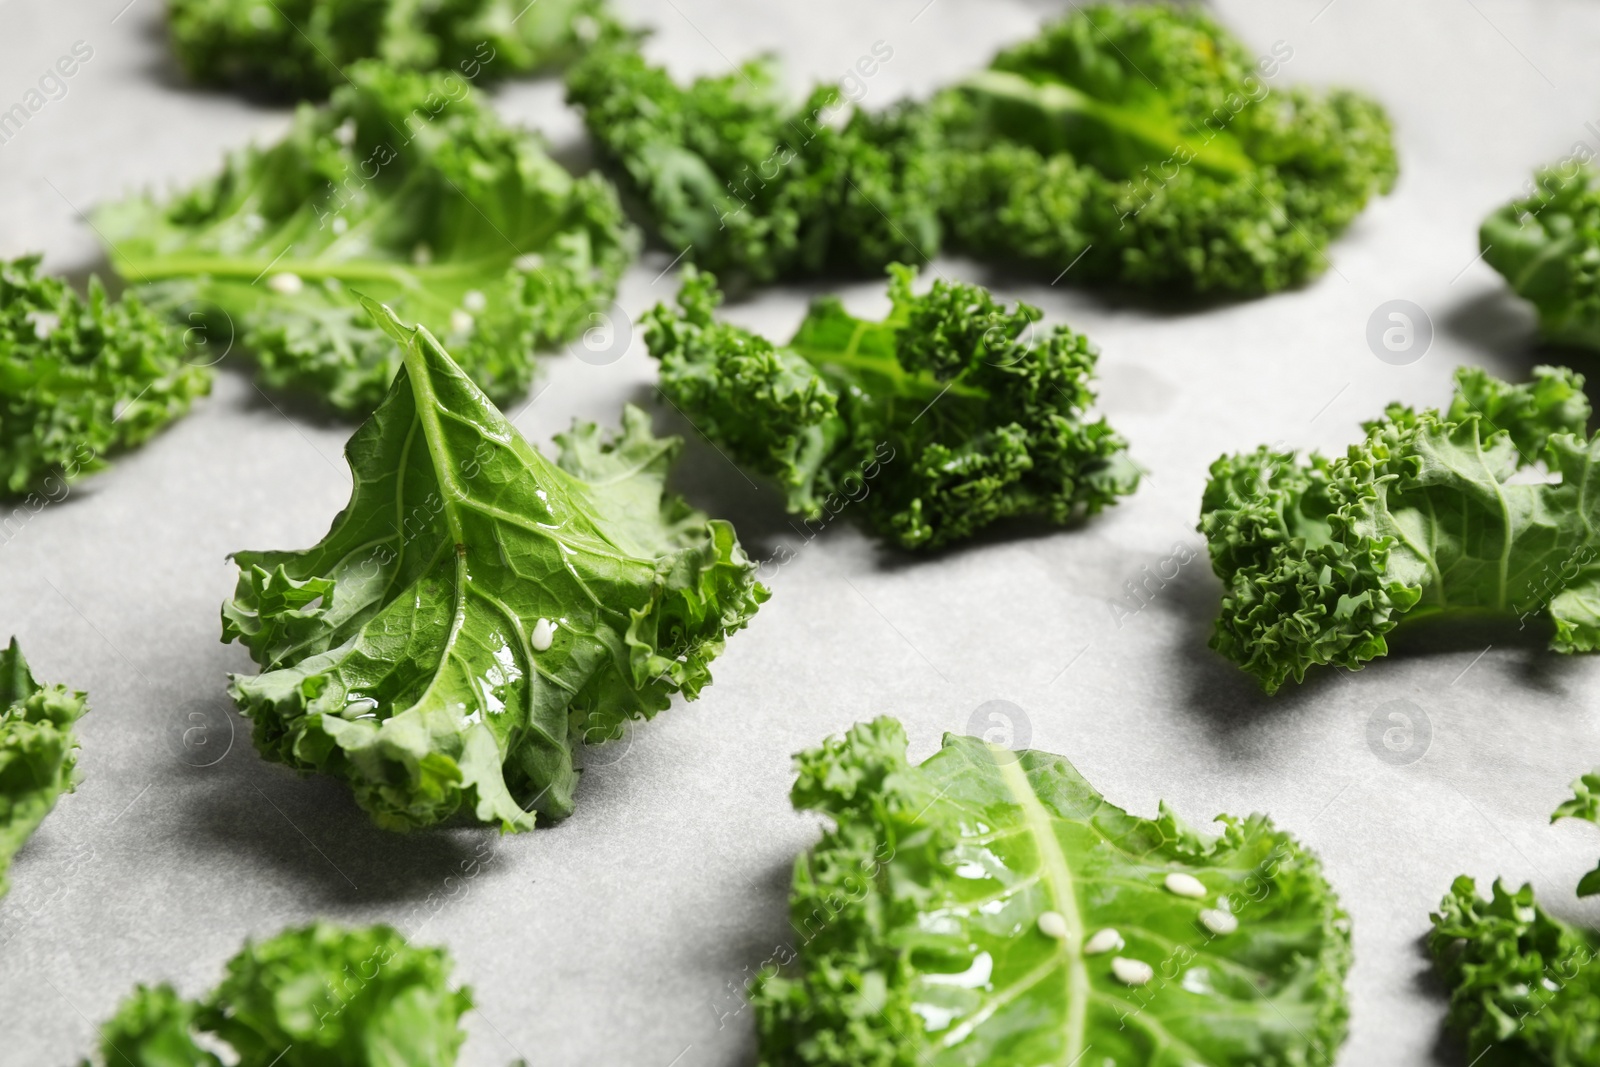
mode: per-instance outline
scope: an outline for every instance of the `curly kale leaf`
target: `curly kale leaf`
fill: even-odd
[[[1492,213],[1480,226],[1480,243],[1484,261],[1504,276],[1516,293],[1533,304],[1538,314],[1541,333],[1552,342],[1600,349],[1600,186],[1600,171],[1586,164],[1569,164],[1545,168],[1536,175],[1531,192]]]
[[[1576,818],[1600,825],[1600,770],[1584,775],[1572,783],[1574,794],[1573,798],[1561,804],[1552,815],[1552,822],[1562,818]],[[1582,898],[1600,893],[1600,864],[1594,869],[1584,875],[1577,888],[1577,895]]]
[[[60,793],[73,791],[77,741],[71,726],[87,711],[86,694],[58,685],[46,687],[37,684],[14,637],[8,648],[0,652],[0,898],[10,889],[6,874],[13,858],[54,807]]]
[[[1278,47],[1258,61],[1239,41],[1197,8],[1096,4],[1077,9],[1030,40],[1000,53],[990,68],[935,97],[945,159],[945,220],[953,246],[984,258],[1030,261],[1053,276],[1067,267],[1078,281],[1200,293],[1247,294],[1279,290],[1316,276],[1327,264],[1327,245],[1375,195],[1390,190],[1398,172],[1390,125],[1380,105],[1354,92],[1278,88],[1272,82],[1289,56]]]
[[[197,1001],[182,998],[170,985],[138,986],[101,1030],[100,1062],[106,1067],[221,1067],[223,1060],[201,1045],[223,1045],[234,1054],[227,1062],[244,1067],[439,1067],[455,1063],[464,1034],[459,1020],[473,1006],[470,990],[449,988],[451,961],[443,949],[413,947],[399,932],[387,926],[344,928],[320,922],[247,945],[228,964],[225,979],[208,997]]]
[[[1593,1067],[1600,1064],[1600,967],[1596,967],[1600,936],[1553,918],[1536,902],[1531,885],[1512,892],[1496,879],[1490,900],[1480,898],[1471,877],[1457,878],[1432,919],[1428,945],[1451,995],[1447,1025],[1465,1039],[1467,1060],[1482,1067]]]
[[[375,58],[392,67],[411,70],[456,69],[469,80],[486,83],[569,59],[579,51],[587,22],[602,11],[600,0],[541,0],[537,4],[495,0],[168,0],[169,31],[176,56],[189,77],[201,83],[230,86],[275,97],[319,100],[344,81],[340,70],[361,59]]]
[[[384,398],[402,352],[362,308],[354,290],[380,298],[448,340],[462,365],[491,397],[504,403],[524,393],[533,376],[533,350],[577,336],[592,311],[610,301],[637,244],[610,187],[596,175],[575,179],[543,153],[534,136],[504,126],[476,92],[444,76],[397,71],[368,60],[348,68],[349,81],[324,106],[301,105],[286,138],[269,148],[250,147],[231,156],[219,175],[161,205],[142,196],[101,210],[97,221],[118,271],[132,282],[152,282],[164,301],[209,317],[219,335],[233,329],[254,354],[268,386],[311,389],[341,411],[365,414]]]
[[[255,744],[270,758],[344,778],[379,825],[401,830],[436,823],[457,813],[515,830],[532,826],[532,809],[559,819],[573,810],[574,746],[617,736],[628,719],[653,717],[679,691],[692,700],[710,680],[709,664],[767,596],[728,523],[708,519],[662,488],[680,440],[653,438],[643,411],[629,407],[619,436],[605,441],[591,423],[560,437],[554,463],[526,443],[424,327],[404,328],[388,309],[368,300],[367,310],[404,348],[404,364],[387,398],[345,447],[355,483],[351,499],[321,543],[307,551],[235,553],[240,572],[234,599],[223,606],[223,636],[245,644],[264,673],[232,678],[231,694],[254,725]]]
[[[38,255],[0,262],[0,496],[22,493],[51,479],[62,482],[101,467],[110,452],[139,445],[187,411],[194,399],[210,391],[210,371],[184,362],[185,348],[177,333],[136,298],[111,301],[98,278],[91,278],[86,300],[59,278],[38,273]]]
[[[1138,478],[1123,441],[1103,419],[1089,423],[1084,414],[1095,400],[1089,384],[1097,355],[1087,339],[1063,326],[1043,329],[1039,309],[1023,304],[1007,309],[982,288],[938,279],[927,294],[913,294],[914,270],[898,263],[890,267],[892,311],[882,323],[856,319],[833,297],[818,298],[789,344],[781,349],[747,330],[713,320],[719,297],[713,276],[688,268],[675,310],[659,304],[642,319],[649,351],[661,362],[660,389],[701,431],[740,462],[780,481],[792,511],[817,520],[851,504],[878,533],[908,548],[934,547],[966,538],[996,520],[1031,515],[1056,523],[1097,511],[1136,489]]]
[[[1354,669],[1387,652],[1386,635],[1402,622],[1444,616],[1489,615],[1520,622],[1543,616],[1553,627],[1550,648],[1563,654],[1600,648],[1600,437],[1583,438],[1589,411],[1579,376],[1563,368],[1538,367],[1533,382],[1512,386],[1475,369],[1459,369],[1451,408],[1419,412],[1391,404],[1384,418],[1366,424],[1367,438],[1336,459],[1261,449],[1216,460],[1202,503],[1200,526],[1208,541],[1213,567],[1224,584],[1223,608],[1210,644],[1260,680],[1269,693],[1321,663]],[[1553,480],[1529,479],[1542,463]]]
[[[1132,816],[1106,801],[1064,758],[1038,751],[1011,752],[971,737],[946,736],[941,750],[919,766],[907,762],[904,729],[893,719],[878,719],[799,756],[793,804],[831,816],[835,826],[794,867],[789,920],[798,938],[763,975],[754,995],[762,1065],[865,1067],[1104,1063],[1157,1063],[1196,1062],[1257,1067],[1331,1061],[1344,1036],[1348,1013],[1343,982],[1351,960],[1350,924],[1313,855],[1263,816],[1221,817],[1222,837],[1205,841],[1163,805],[1155,820]]]
[[[923,110],[902,106],[878,114],[849,108],[836,87],[820,86],[797,108],[779,90],[771,63],[753,60],[727,75],[700,78],[684,88],[640,54],[636,41],[613,31],[567,74],[568,100],[580,109],[603,158],[638,202],[659,240],[701,266],[738,281],[766,282],[831,273],[872,273],[897,260],[923,260],[939,251],[939,168],[933,152],[935,130]]]

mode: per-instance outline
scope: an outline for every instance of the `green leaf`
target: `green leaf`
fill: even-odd
[[[185,349],[176,332],[134,298],[111,301],[97,277],[91,277],[87,301],[59,278],[38,273],[39,256],[0,261],[0,497],[39,489],[39,499],[56,498],[68,481],[104,465],[105,458],[114,451],[137,446],[186,412],[194,399],[210,391],[210,371],[184,363]]]
[[[515,830],[532,826],[531,809],[559,819],[573,810],[574,747],[618,736],[628,719],[652,717],[678,692],[691,699],[710,681],[709,664],[767,597],[728,523],[708,519],[662,488],[679,440],[652,437],[645,413],[629,406],[619,435],[606,441],[593,424],[574,425],[553,463],[528,444],[423,327],[405,328],[390,310],[369,300],[364,307],[404,350],[404,364],[385,400],[345,447],[355,483],[351,499],[319,546],[300,552],[236,552],[240,575],[234,599],[223,606],[223,636],[246,645],[264,673],[233,678],[230,693],[255,724],[255,743],[269,758],[348,779],[359,802],[385,827],[403,829],[437,823],[457,813]]]
[[[1600,437],[1582,437],[1589,412],[1581,377],[1564,368],[1536,367],[1533,382],[1512,386],[1472,368],[1457,371],[1455,396],[1448,410],[1415,411],[1391,404],[1384,418],[1366,424],[1367,438],[1339,458],[1301,457],[1264,448],[1214,462],[1199,520],[1225,593],[1212,645],[1257,677],[1269,692],[1322,663],[1354,669],[1387,651],[1387,635],[1404,621],[1482,616],[1519,624],[1548,620],[1554,652],[1588,652],[1600,646]]]
[[[1107,802],[1061,757],[1035,751],[1013,752],[974,738],[946,736],[941,750],[919,766],[907,762],[904,729],[893,719],[878,719],[797,757],[796,808],[824,812],[835,824],[795,867],[790,911],[799,943],[763,975],[754,996],[762,1063],[873,1067],[1097,1063],[1280,1065],[1330,1062],[1345,1033],[1347,1011],[1343,980],[1351,959],[1349,924],[1312,854],[1261,816],[1222,818],[1222,837],[1205,841],[1163,806],[1155,820],[1134,817]]]
[[[1553,342],[1600,349],[1600,187],[1600,173],[1591,166],[1570,161],[1537,171],[1526,194],[1501,207],[1485,219],[1480,228],[1480,245],[1484,261],[1504,276],[1515,293],[1534,304],[1543,337]]]
[[[1551,822],[1564,818],[1576,818],[1600,825],[1600,770],[1582,776],[1571,784],[1575,794],[1573,798],[1561,804],[1552,815]],[[1582,898],[1600,893],[1600,863],[1595,868],[1583,876],[1577,888],[1577,895]]]
[[[1594,966],[1600,944],[1595,932],[1576,928],[1550,916],[1535,900],[1531,885],[1512,892],[1496,880],[1490,900],[1480,898],[1471,877],[1457,878],[1432,919],[1428,945],[1451,995],[1447,1025],[1466,1041],[1466,1061],[1480,1067],[1594,1067],[1600,1063],[1600,970]]]
[[[306,99],[322,98],[343,82],[341,71],[359,59],[377,58],[398,69],[459,71],[459,78],[484,84],[572,58],[581,48],[584,25],[604,10],[599,0],[544,0],[528,4],[509,0],[168,0],[168,25],[174,51],[185,72],[197,82],[235,87],[251,93]]]
[[[791,511],[822,522],[850,508],[879,533],[906,548],[929,548],[959,541],[996,521],[1031,516],[1059,524],[1096,512],[1137,488],[1138,472],[1127,457],[1125,443],[1104,420],[1087,420],[1095,397],[1089,385],[1097,354],[1087,339],[1064,326],[1043,329],[1039,309],[1023,304],[1007,309],[980,287],[937,280],[926,294],[913,294],[913,269],[897,264],[890,267],[892,311],[882,323],[857,319],[834,297],[817,298],[789,345],[780,348],[747,330],[713,320],[720,297],[713,277],[688,267],[676,310],[659,304],[642,318],[648,350],[661,362],[661,391],[701,432],[740,462],[779,481]]]
[[[935,157],[934,128],[923,109],[905,105],[878,112],[853,107],[839,87],[819,86],[798,106],[781,90],[773,63],[754,60],[725,75],[702,77],[685,86],[645,60],[634,37],[611,30],[567,74],[568,102],[579,108],[602,159],[641,207],[655,236],[674,253],[741,283],[844,273],[870,273],[898,260],[923,260],[939,252],[941,170]],[[879,41],[872,62],[887,61],[894,52]]]
[[[54,807],[60,794],[72,791],[78,741],[72,727],[87,709],[86,694],[57,685],[47,687],[37,684],[13,636],[8,648],[0,652],[0,898],[10,889],[6,874],[13,858]]]
[[[96,220],[118,272],[162,303],[202,320],[218,336],[234,337],[256,356],[265,385],[310,390],[341,411],[366,414],[382,399],[400,362],[400,350],[360,306],[356,290],[385,301],[448,340],[464,368],[496,401],[507,402],[526,391],[534,372],[533,351],[578,336],[594,310],[608,304],[637,244],[610,187],[596,175],[575,179],[544,154],[535,136],[506,127],[473,89],[447,76],[409,73],[366,60],[347,68],[348,81],[322,106],[301,105],[284,140],[269,148],[250,147],[230,155],[220,174],[162,204],[142,196],[101,209]]]
[[[101,1030],[101,1062],[107,1067],[219,1067],[223,1061],[196,1041],[203,1033],[209,1046],[224,1045],[240,1067],[442,1067],[455,1063],[464,1034],[458,1022],[473,1005],[470,990],[449,988],[451,961],[443,949],[414,947],[391,926],[344,928],[319,921],[258,943],[249,942],[228,964],[226,977],[212,994],[200,1002],[182,999],[169,985],[139,986]]]
[[[1164,293],[1259,294],[1298,284],[1325,270],[1328,244],[1376,194],[1389,191],[1398,171],[1389,120],[1380,105],[1351,90],[1312,91],[1282,84],[1293,50],[1281,41],[1259,56],[1201,10],[1160,4],[1096,4],[1076,8],[1031,39],[1002,51],[989,68],[938,94],[930,107],[937,118],[945,191],[943,215],[952,244],[962,251],[1010,264],[1023,259],[1054,280],[1123,285]]]

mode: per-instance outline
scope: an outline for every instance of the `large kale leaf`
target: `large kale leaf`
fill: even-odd
[[[112,301],[97,277],[91,278],[86,301],[59,278],[38,272],[38,255],[0,262],[0,496],[18,494],[52,481],[62,483],[103,466],[107,454],[140,444],[187,411],[194,399],[210,391],[210,371],[185,361],[186,349],[177,332],[134,297]]]
[[[1600,436],[1584,438],[1589,409],[1579,376],[1563,368],[1538,367],[1531,382],[1512,386],[1471,367],[1457,370],[1455,395],[1448,409],[1418,412],[1392,404],[1382,419],[1365,424],[1366,439],[1335,459],[1263,448],[1215,461],[1203,500],[1199,528],[1208,540],[1213,567],[1225,586],[1222,607],[1211,645],[1259,679],[1270,693],[1319,663],[1355,668],[1387,652],[1386,635],[1404,620],[1485,615],[1521,623],[1545,619],[1552,628],[1550,647],[1559,652],[1586,652],[1600,645]],[[1536,477],[1541,462],[1554,480]]]
[[[647,63],[632,37],[612,31],[567,73],[568,99],[579,108],[604,160],[636,198],[656,237],[673,251],[736,282],[763,282],[831,273],[871,273],[895,261],[921,261],[937,253],[940,243],[939,200],[940,176],[930,119],[921,109],[901,105],[880,113],[850,107],[836,86],[820,86],[798,107],[780,91],[771,62],[754,60],[729,73],[679,85],[665,69]]]
[[[366,309],[402,346],[405,362],[387,397],[345,448],[355,482],[351,500],[320,544],[300,552],[236,552],[240,575],[234,598],[223,606],[223,640],[240,640],[264,670],[258,677],[234,676],[230,693],[255,726],[256,745],[270,758],[348,779],[358,800],[385,828],[402,829],[436,823],[457,813],[515,830],[532,826],[534,810],[561,819],[573,808],[575,746],[617,736],[628,719],[652,717],[679,691],[692,700],[710,680],[709,664],[767,596],[728,523],[708,519],[662,488],[679,440],[653,438],[644,412],[628,407],[620,435],[604,441],[594,424],[574,425],[552,462],[528,444],[423,327],[404,328],[388,309],[368,300]]]
[[[184,999],[170,985],[138,986],[100,1030],[100,1065],[107,1067],[223,1067],[215,1050],[220,1045],[233,1054],[226,1062],[245,1067],[442,1067],[454,1064],[465,1034],[458,1023],[473,1004],[469,989],[448,987],[452,963],[444,949],[415,947],[388,925],[348,929],[319,921],[258,943],[250,942],[228,962],[226,976],[215,990],[201,1000]]]
[[[1527,195],[1513,200],[1487,217],[1479,230],[1483,260],[1502,274],[1518,295],[1532,302],[1538,314],[1541,333],[1552,342],[1600,349],[1600,172],[1590,165],[1571,162],[1539,170]]]
[[[988,69],[935,97],[946,179],[944,215],[952,245],[988,259],[1029,261],[1052,277],[1165,291],[1246,294],[1278,290],[1316,276],[1326,267],[1328,244],[1362,209],[1372,195],[1389,191],[1398,172],[1389,121],[1379,104],[1346,89],[1319,93],[1276,84],[1293,52],[1282,41],[1260,59],[1201,10],[1164,4],[1118,5],[1100,3],[1079,7],[1032,39],[1001,52]]]
[[[937,279],[926,294],[913,293],[914,270],[896,263],[890,267],[892,311],[881,323],[856,319],[833,297],[817,298],[792,340],[781,348],[746,330],[713,319],[720,296],[713,276],[688,268],[675,310],[660,304],[644,316],[646,342],[661,365],[660,390],[705,434],[739,461],[779,481],[793,511],[815,520],[850,507],[879,533],[910,549],[935,547],[963,539],[997,520],[1027,516],[1060,524],[1113,503],[1138,485],[1138,471],[1127,458],[1125,443],[1103,419],[1090,422],[1085,414],[1095,401],[1090,382],[1097,355],[1087,339],[1064,326],[1042,328],[1040,310],[1021,303],[1008,309],[979,287]]]
[[[168,0],[168,25],[176,57],[188,75],[199,82],[238,87],[255,93],[303,99],[319,99],[344,82],[342,70],[360,59],[375,58],[395,68],[426,70],[453,68],[470,80],[486,83],[573,57],[581,46],[585,21],[602,10],[597,0],[371,0]]]
[[[0,898],[10,889],[6,874],[14,856],[51,811],[61,793],[73,790],[77,743],[72,727],[87,709],[86,693],[74,692],[61,685],[41,686],[34,678],[14,637],[8,648],[0,652]]]
[[[354,290],[377,297],[446,339],[463,366],[489,395],[503,404],[524,393],[534,373],[533,350],[577,336],[593,311],[609,302],[637,244],[610,187],[596,175],[575,179],[543,153],[535,136],[504,126],[475,91],[444,76],[393,70],[373,60],[350,66],[349,79],[324,106],[301,105],[284,140],[269,148],[249,147],[230,156],[220,174],[163,204],[142,196],[100,210],[97,223],[118,271],[132,283],[151,283],[164,302],[208,319],[207,326],[220,337],[234,331],[259,362],[264,383],[314,391],[339,410],[365,414],[382,399],[401,360],[400,349],[363,310]]]
[[[1035,751],[1011,752],[968,737],[946,736],[941,750],[919,766],[910,765],[900,723],[882,718],[799,756],[794,805],[827,814],[836,824],[794,867],[790,922],[799,938],[787,966],[765,972],[755,995],[762,1064],[885,1067],[1102,1063],[1260,1067],[1330,1062],[1344,1036],[1347,1011],[1343,981],[1351,959],[1349,923],[1312,854],[1261,816],[1222,819],[1222,837],[1205,841],[1163,806],[1155,819],[1136,818],[1109,803],[1062,757]]]

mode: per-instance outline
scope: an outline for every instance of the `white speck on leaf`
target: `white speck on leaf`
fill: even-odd
[[[546,618],[540,618],[536,623],[530,636],[530,644],[535,651],[542,652],[547,650],[552,646],[555,629],[550,620]]]
[[[1125,947],[1125,941],[1115,928],[1103,928],[1097,932],[1084,943],[1082,951],[1086,955],[1096,955],[1111,951],[1117,951]]]
[[[1199,914],[1199,920],[1211,933],[1221,936],[1230,934],[1237,930],[1239,924],[1237,918],[1229,912],[1218,909],[1204,909]]]
[[[1180,896],[1196,899],[1203,899],[1207,894],[1206,886],[1193,876],[1182,872],[1167,875],[1165,879],[1165,886],[1168,891]]]
[[[1153,968],[1145,962],[1118,956],[1111,961],[1112,974],[1120,981],[1129,986],[1142,986],[1151,981],[1154,976]]]
[[[300,293],[303,287],[303,282],[299,275],[291,272],[276,273],[268,279],[268,287],[278,293],[285,295],[294,295]]]
[[[462,298],[462,306],[468,311],[476,314],[485,310],[487,306],[487,298],[482,291],[474,289],[466,292]]]
[[[1057,940],[1065,939],[1069,932],[1065,918],[1060,913],[1053,910],[1048,910],[1043,912],[1038,916],[1037,923],[1039,929],[1044,935]]]

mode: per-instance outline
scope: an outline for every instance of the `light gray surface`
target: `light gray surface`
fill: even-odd
[[[915,564],[882,553],[845,524],[803,547],[773,503],[705,445],[690,445],[682,480],[695,502],[734,519],[754,553],[795,550],[752,628],[732,639],[705,696],[637,729],[624,756],[586,776],[575,817],[556,828],[505,839],[472,832],[391,836],[372,829],[342,785],[262,763],[240,723],[227,758],[198,770],[171,754],[190,711],[225,708],[223,673],[250,668],[241,650],[218,644],[217,606],[233,586],[227,551],[312,544],[347,497],[343,426],[282,415],[226,360],[213,396],[185,421],[39,514],[0,549],[0,635],[17,632],[39,675],[89,690],[79,791],[64,800],[16,863],[0,926],[0,1065],[63,1064],[90,1050],[95,1028],[135,981],[172,980],[190,994],[208,988],[242,940],[318,916],[387,922],[450,948],[476,994],[467,1064],[747,1064],[754,1041],[738,986],[783,940],[787,868],[816,825],[788,810],[789,754],[861,719],[888,712],[906,721],[918,757],[992,698],[1025,708],[1033,746],[1067,754],[1111,800],[1147,815],[1163,796],[1191,820],[1264,809],[1319,851],[1354,920],[1353,1020],[1343,1065],[1423,1064],[1433,1056],[1443,1007],[1417,946],[1429,912],[1456,873],[1533,881],[1561,913],[1596,920],[1570,893],[1600,848],[1592,827],[1546,822],[1570,779],[1600,760],[1595,709],[1600,662],[1464,640],[1399,653],[1358,675],[1324,675],[1273,700],[1204,646],[1219,588],[1199,556],[1139,614],[1115,621],[1125,582],[1189,544],[1207,463],[1218,454],[1272,440],[1337,449],[1390,399],[1438,404],[1461,361],[1522,377],[1532,362],[1529,316],[1474,257],[1476,224],[1541,162],[1564,154],[1600,113],[1600,14],[1590,2],[1229,0],[1221,11],[1255,49],[1290,43],[1285,79],[1356,84],[1379,94],[1397,121],[1404,177],[1334,248],[1334,269],[1303,292],[1183,315],[1114,307],[1060,285],[1004,288],[1087,332],[1101,345],[1104,405],[1153,476],[1136,496],[1079,531],[995,540]],[[95,56],[0,154],[0,256],[41,249],[55,270],[105,269],[93,235],[76,211],[139,186],[192,179],[213,168],[222,149],[277,133],[285,115],[181,87],[164,54],[159,0],[0,0],[0,110],[80,39]],[[639,3],[628,9],[661,29],[655,48],[683,71],[719,69],[760,49],[779,50],[795,83],[837,75],[880,39],[895,53],[870,84],[869,105],[932,87],[1026,33],[1056,5],[994,0]],[[554,358],[517,424],[538,443],[578,416],[614,423],[620,402],[647,397],[652,368],[639,343],[607,368]],[[1370,312],[1397,296],[1421,303],[1437,327],[1432,351],[1412,367],[1379,363],[1362,340]],[[1410,766],[1382,762],[1367,745],[1368,719],[1393,700],[1413,701],[1432,723],[1431,749]],[[504,90],[504,108],[574,149],[580,129],[548,82]],[[728,314],[786,336],[811,290],[776,289]],[[629,273],[619,301],[633,314],[674,291],[656,253]],[[851,285],[846,299],[864,311],[882,307],[881,285]],[[451,877],[480,850],[492,858],[474,878]],[[970,263],[939,261],[950,276],[983,277]]]

